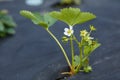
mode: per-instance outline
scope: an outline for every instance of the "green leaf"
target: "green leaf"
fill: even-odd
[[[92,53],[96,48],[98,48],[101,44],[96,41],[95,41],[94,45],[90,45],[84,46],[84,54],[85,56],[89,56],[91,52]]]
[[[91,46],[84,46],[84,55],[87,56],[88,56],[91,51]]]
[[[53,18],[47,13],[43,15],[39,14],[41,13],[36,12],[32,12],[24,10],[23,10],[19,12],[21,13],[20,14],[25,17],[31,20],[32,20],[33,23],[37,25],[41,26],[46,29],[53,25],[56,21],[57,20]]]
[[[26,18],[31,19],[36,19],[36,18],[32,12],[26,10],[22,10],[21,9],[20,14]]]
[[[6,10],[2,10],[4,11],[0,11],[0,37],[4,37],[8,34],[14,34],[15,32],[14,28],[16,27],[16,24],[11,16],[9,15],[8,14]]]
[[[4,32],[0,32],[0,37],[2,37],[2,38],[6,36],[6,33]]]
[[[96,41],[95,42],[92,46],[88,46],[84,47],[84,54],[85,56],[82,61],[83,63],[87,58],[88,60],[89,55],[97,48],[101,45],[101,44]]]
[[[36,18],[32,19],[31,19],[34,24],[39,25],[43,27],[46,27],[44,25],[40,25],[41,23],[47,25],[44,21],[43,16],[38,12],[31,12],[34,16]]]
[[[64,22],[70,26],[73,26],[77,24],[81,24],[93,19],[97,17],[91,13],[87,12],[81,12],[79,8],[73,8],[69,7],[71,8],[67,8],[61,9],[61,11],[60,12],[56,11],[51,12],[50,15],[55,18],[59,20]]]
[[[11,16],[7,15],[3,15],[5,16],[1,16],[3,17],[0,19],[2,23],[9,27],[15,27],[16,25],[16,24]]]
[[[38,12],[31,12],[34,16],[36,18],[32,19],[31,19],[33,23],[38,25],[40,23],[44,21],[43,16]]]
[[[74,65],[75,67],[79,65],[80,63],[80,57],[76,55],[75,54],[74,61]]]
[[[56,21],[57,20],[53,18],[48,14],[50,13],[46,13],[43,15],[42,16],[39,14],[34,13],[35,17],[36,15],[36,20],[33,20],[34,23],[43,27],[46,29],[52,26]]]
[[[95,46],[94,44],[91,50],[91,52],[92,52],[101,45],[100,43],[96,43]]]
[[[48,27],[52,26],[57,20],[56,19],[51,17],[49,13],[48,13],[44,14],[43,18],[44,16],[44,20],[48,25]]]
[[[77,18],[76,23],[78,24],[82,24],[88,21],[95,19],[97,17],[95,15],[89,12],[81,12],[81,13]],[[77,20],[78,20],[78,21],[77,22]]]
[[[34,24],[39,25],[45,28],[46,28],[46,24],[47,25],[43,20],[44,20],[42,16],[41,16],[39,12],[33,12],[25,10],[21,10],[23,11],[20,11],[20,14],[26,18],[30,19]]]
[[[49,28],[48,24],[44,23],[46,22],[41,21],[36,24],[44,27],[43,28],[47,29],[48,28]]]
[[[13,34],[11,35],[15,34],[15,30],[12,28],[8,28],[7,30],[6,28],[6,32],[9,34]]]
[[[4,26],[2,22],[0,20],[0,31],[4,31]]]

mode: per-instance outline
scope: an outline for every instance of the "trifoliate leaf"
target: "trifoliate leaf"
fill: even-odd
[[[51,12],[50,15],[55,18],[59,20],[64,22],[70,26],[73,26],[77,24],[81,24],[93,19],[97,17],[91,13],[87,12],[81,12],[79,8],[73,8],[69,7],[71,8],[67,8],[61,9],[61,11],[60,12],[56,11]]]
[[[34,12],[34,13],[29,11],[23,10],[24,11],[20,11],[20,14],[25,17],[31,20],[32,20],[33,23],[37,25],[39,25],[46,29],[53,25],[56,21],[57,20],[53,18],[47,13],[43,15],[42,15],[39,13],[38,12]]]

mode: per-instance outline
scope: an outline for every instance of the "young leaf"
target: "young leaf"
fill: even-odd
[[[73,26],[77,24],[81,24],[93,19],[97,17],[91,13],[85,12],[81,12],[79,8],[73,8],[69,7],[71,8],[67,8],[61,9],[61,11],[60,12],[56,11],[51,12],[50,15],[55,18],[66,23],[67,24],[71,26]]]
[[[97,43],[92,47],[91,52],[92,52],[102,44],[98,43]]]
[[[80,63],[80,57],[76,55],[75,56],[74,60],[75,58],[74,62],[74,65],[75,67],[79,65]]]
[[[91,53],[91,45],[89,46],[84,46],[84,55],[87,56]]]
[[[21,13],[20,14],[25,17],[31,20],[34,24],[39,25],[46,29],[53,25],[56,21],[57,20],[53,18],[47,13],[43,15],[39,15],[41,14],[37,12],[34,13],[29,11],[23,10],[19,12]]]
[[[101,44],[97,42],[96,41],[94,45],[92,45],[84,46],[84,54],[85,56],[89,56],[91,52],[92,53],[96,48],[98,48]]]

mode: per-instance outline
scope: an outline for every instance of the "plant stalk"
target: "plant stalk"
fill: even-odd
[[[81,39],[80,46],[79,45],[80,49],[80,60],[82,64],[83,52],[83,39]]]
[[[73,37],[78,46],[79,46],[79,42],[75,36],[74,34]]]
[[[73,36],[72,37],[71,35],[70,40],[71,51],[72,57],[72,66],[74,69],[74,47],[72,38]]]
[[[68,64],[72,71],[73,73],[74,71],[74,69],[73,69],[68,57],[64,49],[58,40],[52,33],[49,29],[46,29],[47,31],[57,43],[62,51]]]
[[[80,58],[80,63],[77,68],[77,71],[79,71],[79,70],[82,66],[83,59],[82,61],[83,55],[83,39],[81,39],[81,42],[79,44],[80,56],[79,54]]]

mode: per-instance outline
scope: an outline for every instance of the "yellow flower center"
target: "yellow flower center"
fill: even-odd
[[[73,33],[71,32],[73,31],[69,29],[67,32],[69,34]]]

